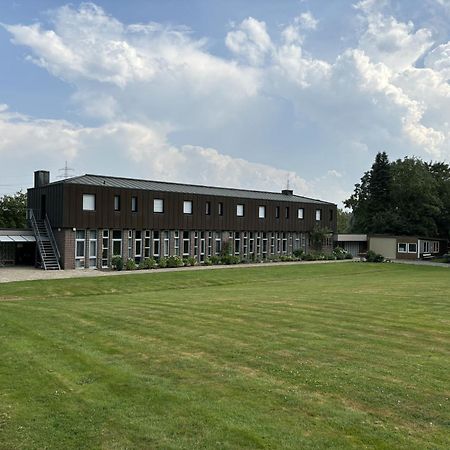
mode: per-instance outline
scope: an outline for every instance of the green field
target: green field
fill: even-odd
[[[319,449],[323,448],[450,449],[450,273],[449,269],[388,264],[346,263],[178,272],[0,284],[0,449],[231,449],[248,448]]]

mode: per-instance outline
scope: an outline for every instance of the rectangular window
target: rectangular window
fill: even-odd
[[[180,255],[179,240],[179,231],[174,231],[174,252],[176,256],[178,256]]]
[[[210,215],[211,213],[211,202],[207,201],[205,204],[205,213],[206,215]]]
[[[218,204],[218,214],[219,216],[223,216],[223,204],[224,203],[220,202]]]
[[[138,264],[139,263],[142,257],[142,231],[138,230],[139,231],[135,231],[135,254],[134,252],[135,260]]]
[[[316,211],[315,215],[316,221],[321,221],[322,217],[322,210],[320,209],[316,209]]]
[[[218,255],[221,253],[221,247],[222,247],[221,243],[221,239],[217,237],[216,236],[215,243],[215,254]]]
[[[169,255],[169,233],[170,232],[167,231],[163,232],[163,255],[166,257],[170,256]]]
[[[261,218],[265,218],[265,206],[259,206],[258,211],[258,217]]]
[[[112,247],[112,252],[113,256],[122,256],[122,232],[119,230],[113,230]]]
[[[239,255],[240,253],[240,234],[241,233],[237,232],[235,234],[234,244],[235,242],[234,251],[235,255]]]
[[[184,231],[183,234],[183,256],[189,256],[190,250],[190,240],[189,233],[188,231]]]
[[[105,229],[102,234],[102,268],[107,268],[109,265],[109,230]]]
[[[132,196],[131,201],[131,208],[132,212],[137,212],[138,210],[138,200],[136,196]]]
[[[439,253],[439,241],[433,241],[432,244],[432,253]]]
[[[237,204],[236,207],[236,215],[239,217],[243,217],[244,215],[244,205],[242,204]]]
[[[304,208],[298,208],[298,219],[304,219]]]
[[[398,243],[398,252],[401,253],[406,253],[407,251],[407,244],[405,243]]]
[[[430,242],[428,241],[424,241],[423,244],[423,252],[425,253],[429,253],[430,249]]]
[[[285,209],[285,218],[288,219],[289,219],[290,213],[290,209],[291,208],[287,207]]]
[[[78,230],[76,231],[75,240],[75,267],[78,268],[84,268],[85,266],[85,240],[86,234],[85,230]]]
[[[164,203],[163,199],[154,199],[153,212],[156,213],[163,213],[164,211]]]
[[[208,240],[207,253],[208,257],[212,256],[212,232],[208,232]]]
[[[128,258],[131,259],[132,257],[132,250],[133,238],[133,234],[132,230],[129,230],[128,233]]]
[[[417,253],[417,244],[415,243],[409,243],[408,246],[408,253]]]
[[[144,256],[145,258],[149,258],[151,253],[150,252],[150,233],[152,233],[148,230],[145,231],[144,240]]]
[[[186,214],[192,214],[192,201],[184,201],[183,204],[183,213]]]
[[[83,194],[83,210],[86,211],[95,211],[95,206],[96,208],[95,201],[95,195],[93,194]]]
[[[96,262],[97,256],[97,231],[95,230],[90,230],[89,233],[89,267],[92,268],[96,268],[97,264]]]
[[[154,231],[153,234],[153,256],[158,257],[160,256],[160,235],[159,231]]]
[[[331,208],[329,211],[329,221],[332,222],[333,220],[333,211]]]
[[[276,219],[280,218],[280,207],[278,206],[276,206],[275,211],[275,218],[278,218]]]
[[[120,195],[114,195],[114,211],[120,211]]]

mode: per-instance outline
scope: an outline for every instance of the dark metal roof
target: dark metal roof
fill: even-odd
[[[332,203],[296,195],[288,195],[280,193],[229,188],[216,187],[197,185],[166,182],[97,175],[89,174],[75,177],[51,183],[49,184],[57,184],[62,183],[92,186],[100,186],[141,190],[148,190],[152,191],[181,193],[244,198],[262,200],[287,201],[291,202],[308,203],[315,203],[332,205]]]

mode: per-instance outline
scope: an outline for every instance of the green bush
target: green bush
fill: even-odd
[[[353,258],[352,254],[347,252],[345,256],[345,259],[353,259]]]
[[[182,267],[183,265],[183,259],[179,256],[171,256],[167,258],[167,267],[170,268]]]
[[[445,263],[450,263],[450,254],[444,254],[443,257]]]
[[[210,260],[213,265],[217,265],[221,264],[221,258],[218,256],[211,256]]]
[[[371,250],[370,250],[367,252],[366,259],[367,262],[380,263],[384,261],[384,257],[380,254],[378,254],[375,252]]]
[[[158,263],[158,267],[161,268],[166,268],[167,266],[167,258],[163,257],[161,257],[160,259],[159,257]]]
[[[123,269],[124,265],[122,257],[118,255],[114,255],[111,260],[111,264],[112,268],[118,271],[120,271]]]
[[[304,251],[301,249],[297,249],[293,251],[293,256],[297,258],[301,259],[304,254]]]
[[[158,266],[157,265],[156,261],[152,258],[145,258],[145,259],[141,261],[139,265],[139,269],[154,269]]]
[[[211,257],[210,259],[209,257],[205,259],[204,264],[205,266],[209,266],[213,265],[212,260],[211,262]]]
[[[302,260],[307,261],[315,261],[317,259],[316,256],[310,253],[303,255]]]
[[[195,266],[197,263],[197,261],[195,257],[187,257],[189,258],[184,258],[183,261],[184,266]]]
[[[137,268],[136,261],[135,263],[134,259],[128,258],[125,264],[125,270],[136,270]]]
[[[230,255],[225,255],[221,257],[221,263],[227,265],[232,265],[237,264],[240,262],[240,258],[238,256]]]
[[[327,254],[326,257],[327,260],[335,260],[337,259],[336,255],[332,254]]]

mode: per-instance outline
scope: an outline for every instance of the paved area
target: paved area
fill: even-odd
[[[314,261],[267,263],[249,264],[206,266],[198,266],[162,269],[129,271],[93,270],[94,269],[74,270],[46,271],[29,267],[6,267],[0,268],[0,283],[37,280],[75,278],[110,276],[124,276],[132,274],[143,274],[180,271],[212,270],[223,269],[231,269],[251,267],[264,267],[277,266],[315,264],[344,263],[352,262],[352,260],[344,260],[342,261]]]
[[[399,264],[415,265],[424,266],[428,266],[441,267],[450,268],[450,264],[445,263],[441,263],[429,261],[415,261],[399,260],[395,260],[391,262],[393,262]]]

